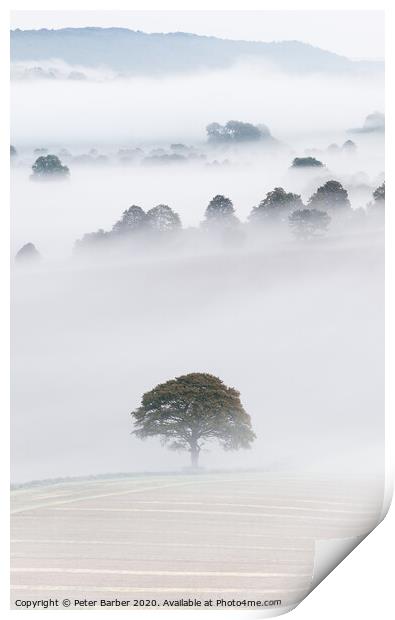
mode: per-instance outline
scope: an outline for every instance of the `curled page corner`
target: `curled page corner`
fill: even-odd
[[[326,539],[317,540],[315,544],[314,564],[311,591],[317,587],[359,544],[365,539],[368,534],[348,538]]]
[[[323,539],[316,540],[315,545],[313,573],[311,591],[314,589],[335,569],[385,518],[391,505],[393,493],[393,481],[392,476],[386,476],[385,481],[383,501],[381,511],[376,523],[370,530],[361,535],[347,538]]]

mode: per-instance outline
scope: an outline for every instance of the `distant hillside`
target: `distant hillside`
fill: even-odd
[[[59,59],[71,65],[80,65],[92,68],[104,67],[121,74],[157,74],[196,71],[202,69],[221,69],[230,67],[239,61],[247,58],[267,61],[282,71],[296,73],[326,72],[331,73],[375,72],[383,69],[381,62],[353,61],[333,53],[296,41],[270,42],[272,43],[229,40],[184,33],[152,34],[120,28],[68,28],[56,30],[11,30],[11,61],[45,61]]]

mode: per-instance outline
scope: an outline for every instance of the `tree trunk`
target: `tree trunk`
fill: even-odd
[[[194,470],[195,469],[198,467],[199,455],[200,450],[199,449],[197,446],[191,446],[190,452],[191,458],[191,466]]]

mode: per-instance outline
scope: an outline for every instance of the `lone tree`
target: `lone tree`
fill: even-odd
[[[170,232],[175,231],[181,228],[181,221],[179,215],[171,209],[168,205],[160,204],[148,211],[146,215],[147,224],[150,229],[157,232]]]
[[[41,180],[66,178],[69,176],[70,172],[67,166],[62,165],[61,160],[55,155],[39,156],[32,167],[33,174],[30,177],[35,180],[39,179]]]
[[[149,437],[159,436],[163,444],[168,444],[171,450],[184,450],[190,453],[192,467],[197,467],[202,446],[210,440],[217,440],[224,450],[236,450],[249,447],[256,437],[251,426],[250,416],[246,413],[240,401],[240,394],[236,389],[226,386],[219,378],[207,373],[191,373],[160,384],[143,395],[140,407],[131,413],[134,424],[133,434],[142,439]]]
[[[318,187],[317,191],[309,198],[308,205],[310,208],[327,209],[338,208],[342,209],[351,207],[348,197],[348,193],[338,181],[332,180],[326,182],[323,186]]]
[[[251,222],[260,221],[267,218],[275,218],[282,217],[287,214],[293,209],[299,208],[303,208],[303,204],[300,195],[289,192],[288,194],[282,187],[277,187],[272,191],[267,193],[265,198],[260,202],[258,206],[253,208],[249,218]]]
[[[300,209],[293,212],[289,217],[289,224],[296,237],[306,240],[311,239],[327,231],[331,218],[326,212],[315,209]]]

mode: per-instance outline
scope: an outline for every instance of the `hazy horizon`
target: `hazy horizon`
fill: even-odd
[[[203,11],[119,11],[115,12],[109,11],[11,11],[11,29],[19,28],[24,30],[45,28],[54,29],[77,27],[120,27],[152,33],[167,33],[182,32],[234,40],[261,41],[265,42],[297,40],[353,59],[366,59],[375,60],[384,58],[384,11],[327,11],[226,11],[226,21],[222,11]],[[331,34],[336,28],[336,41]]]

